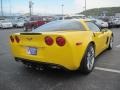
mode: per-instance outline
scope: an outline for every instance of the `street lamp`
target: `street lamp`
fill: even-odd
[[[31,18],[32,14],[33,2],[30,0],[29,1],[29,7],[30,16]]]
[[[64,4],[60,5],[62,6],[62,20],[64,20]]]
[[[86,0],[85,1],[85,16],[86,14],[86,6],[87,8],[86,4]]]
[[[9,0],[9,4],[10,12],[10,16],[12,16],[12,11],[11,0]]]
[[[1,0],[1,16],[3,16],[3,1]]]
[[[85,1],[85,12],[86,10],[86,0]]]

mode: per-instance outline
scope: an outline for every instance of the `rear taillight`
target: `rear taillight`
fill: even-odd
[[[53,40],[50,36],[46,36],[48,37],[45,37],[45,43],[50,46],[51,45],[55,42]]]
[[[15,36],[15,39],[18,44],[20,41],[19,37],[17,36]]]
[[[12,43],[14,42],[14,38],[11,36],[10,35],[10,39]]]
[[[66,40],[62,37],[57,37],[56,40],[57,45],[62,46],[64,46],[66,42]]]

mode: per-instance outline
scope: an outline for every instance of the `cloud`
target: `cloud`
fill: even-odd
[[[96,8],[105,7],[109,7],[120,6],[119,3],[120,5],[120,0],[86,0],[87,4],[86,2],[87,9]],[[76,8],[81,8],[82,10],[85,5],[85,0],[74,0],[75,2]]]
[[[52,4],[48,4],[47,6],[47,1],[49,0],[46,0],[43,4],[42,0],[40,1],[41,0],[36,1],[38,0],[33,0],[35,4],[34,4],[33,8],[33,12],[36,13],[61,13],[61,7],[60,5],[62,0],[55,0],[56,2],[57,5],[54,5],[54,1],[54,0],[50,1],[53,2]],[[66,5],[64,7],[64,13],[77,13],[83,11],[85,6],[85,0],[64,0],[65,3],[66,1]],[[120,6],[120,0],[86,0],[87,2],[87,9],[96,8],[103,7],[107,7]],[[16,12],[20,13],[19,12],[25,13],[29,12],[28,1],[28,0],[23,2],[22,0],[11,0],[12,2],[11,9],[13,13]],[[10,12],[10,8],[9,3],[5,3],[4,6],[4,11],[6,12]],[[19,4],[17,3],[20,2]],[[4,0],[6,1],[8,0]]]
[[[76,11],[79,11],[80,12],[84,10],[85,8],[84,9],[85,5],[85,1],[83,0],[73,0],[75,1],[75,5]]]
[[[78,7],[78,8],[82,6],[85,6],[83,5],[84,1],[85,0],[75,0],[76,7]]]

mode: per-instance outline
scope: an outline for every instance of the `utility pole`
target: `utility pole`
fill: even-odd
[[[10,12],[10,16],[12,16],[12,11],[11,0],[9,0],[9,4]]]
[[[86,10],[86,0],[85,1],[85,12]]]
[[[29,1],[29,9],[30,16],[31,18],[32,14],[33,2],[30,0]]]
[[[86,8],[87,8],[86,4],[86,0],[85,1],[85,15],[87,15],[86,12]]]
[[[3,16],[3,1],[1,0],[1,16]]]
[[[64,4],[61,5],[62,9],[62,20],[64,20]]]

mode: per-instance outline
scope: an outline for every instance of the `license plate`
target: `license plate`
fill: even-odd
[[[28,54],[33,55],[37,55],[37,48],[29,47],[28,50]]]

